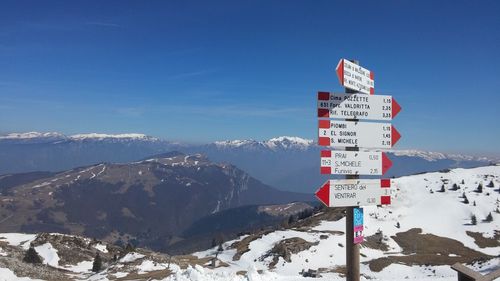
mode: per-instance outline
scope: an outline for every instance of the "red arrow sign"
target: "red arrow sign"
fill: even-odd
[[[367,94],[374,94],[374,74],[373,72],[345,59],[341,59],[338,64],[336,68],[336,73],[341,85],[347,88]]]
[[[387,157],[386,153],[382,153],[382,174],[385,174],[392,166],[392,161]]]
[[[343,207],[352,206],[375,205],[386,205],[391,203],[390,188],[391,184],[389,179],[369,179],[361,180],[353,179],[351,180],[329,180],[322,185],[316,192],[315,194],[318,199],[328,207]]]
[[[318,92],[317,99],[318,117],[325,118],[351,119],[374,120],[390,121],[395,118],[397,114],[401,111],[401,107],[392,96],[386,95],[369,95],[361,93],[340,93]]]
[[[321,150],[321,165],[320,170],[321,174],[354,175],[382,175],[386,173],[392,165],[391,160],[387,157],[386,153],[378,151],[378,152],[361,151]]]
[[[392,99],[392,118],[393,118],[400,112],[402,108],[401,107],[396,101],[393,97]]]
[[[399,133],[391,124],[387,123],[361,122],[346,121],[326,120],[319,120],[319,135],[318,144],[321,146],[344,147],[380,148],[387,149],[392,148],[401,137]]]
[[[397,131],[395,127],[391,125],[391,140],[393,147],[396,144],[401,137],[400,133]]]

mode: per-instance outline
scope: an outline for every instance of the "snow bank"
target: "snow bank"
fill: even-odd
[[[107,246],[102,244],[98,244],[94,246],[94,248],[104,253],[108,253],[108,251],[106,247]]]
[[[132,262],[138,259],[145,257],[144,255],[138,253],[132,252],[130,253],[129,253],[122,258],[121,257],[120,262],[126,263],[128,262]]]
[[[139,274],[143,274],[149,272],[149,271],[153,271],[162,270],[167,268],[167,265],[159,263],[154,262],[150,260],[144,260],[141,264],[137,266],[138,272]]]
[[[14,246],[22,246],[22,248],[26,250],[28,249],[30,244],[36,237],[36,235],[34,234],[11,233],[1,233],[0,236],[0,241],[4,241],[8,243],[9,245]]]
[[[36,252],[40,255],[42,259],[44,264],[47,264],[54,267],[58,267],[59,257],[57,253],[57,250],[49,243],[45,243],[45,244],[35,247]]]
[[[39,279],[33,279],[26,277],[17,277],[10,269],[4,268],[0,268],[0,281],[43,281]]]

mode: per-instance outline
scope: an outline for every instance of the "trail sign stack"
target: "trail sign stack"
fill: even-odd
[[[375,89],[374,76],[373,72],[360,66],[358,62],[341,59],[337,65],[336,72],[341,85],[345,87],[345,93],[318,92],[317,100],[318,132],[318,144],[331,149],[321,151],[321,174],[346,175],[346,180],[334,179],[329,180],[316,191],[317,198],[328,207],[346,207],[346,241],[347,281],[359,281],[359,244],[363,242],[363,210],[360,206],[373,205],[386,205],[391,203],[389,179],[359,179],[359,176],[383,176],[393,164],[385,153],[379,150],[392,148],[402,135],[389,122],[400,112],[401,107],[392,96],[384,95],[374,95]],[[367,149],[376,149],[379,151],[371,151]]]

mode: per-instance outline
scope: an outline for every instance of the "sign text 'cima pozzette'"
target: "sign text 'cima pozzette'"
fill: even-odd
[[[353,179],[349,180],[329,180],[316,191],[316,197],[328,207],[344,207],[370,205],[383,205],[390,204],[391,200],[390,192],[390,179]]]
[[[341,59],[338,64],[336,68],[336,72],[340,82],[344,87],[352,90],[367,94],[374,94],[374,76],[373,72],[345,59]]]
[[[352,175],[383,175],[393,164],[384,152],[360,151],[341,151],[337,150],[333,151],[329,150],[323,150],[321,153],[321,174]]]
[[[399,112],[402,109],[392,96],[382,95],[351,94],[341,93],[318,92],[318,117],[323,118],[355,119],[391,121]]]
[[[390,149],[399,140],[400,136],[399,132],[389,123],[356,122],[352,121],[319,120],[319,135],[318,144],[322,146],[341,147],[354,147],[371,148]]]

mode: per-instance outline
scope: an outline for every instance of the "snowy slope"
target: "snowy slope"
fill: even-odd
[[[456,169],[446,173],[433,173],[404,177],[393,180],[393,204],[385,207],[365,206],[365,237],[372,235],[381,230],[389,247],[389,251],[376,250],[365,247],[361,249],[361,263],[390,255],[403,255],[402,248],[390,236],[415,228],[421,228],[423,233],[430,233],[462,242],[466,247],[486,254],[497,256],[500,252],[500,246],[481,248],[475,243],[473,238],[467,235],[465,231],[481,232],[486,237],[493,237],[495,230],[500,230],[500,214],[493,212],[499,206],[500,166],[491,166],[472,169]],[[303,269],[333,268],[345,264],[345,235],[331,235],[325,231],[345,231],[345,218],[338,221],[325,221],[308,231],[290,230],[275,231],[249,243],[250,251],[242,255],[240,260],[232,260],[236,250],[229,246],[236,241],[225,242],[225,251],[217,256],[221,261],[227,263],[230,267],[217,269],[221,276],[230,272],[246,271],[254,267],[259,270],[268,271],[276,275],[271,280],[306,280],[297,273]],[[404,279],[417,280],[456,280],[456,274],[448,265],[436,266],[407,266],[399,264],[391,264],[380,272],[372,272],[367,264],[361,264],[361,272],[376,280],[400,280]],[[269,269],[270,257],[262,259],[263,254],[271,250],[276,243],[285,238],[299,237],[307,241],[319,243],[308,250],[292,255],[291,262],[285,262],[281,257],[275,269]],[[500,257],[480,265],[476,265],[477,269],[487,271],[500,267]],[[318,280],[343,280],[338,273],[324,273]],[[215,248],[195,254],[200,257],[214,256]],[[478,221],[477,225],[469,225],[471,214],[475,214]],[[494,220],[488,223],[482,221],[490,211]],[[462,203],[461,195],[464,191],[469,199],[469,204]],[[447,190],[456,182],[462,189],[455,191]],[[480,183],[484,186],[482,193],[473,192]],[[445,181],[446,192],[438,192]],[[492,180],[495,187],[486,187]],[[321,239],[320,235],[328,235],[327,239]],[[195,279],[172,279],[171,280],[193,280]],[[395,227],[399,221],[400,228]],[[476,206],[472,205],[475,200]]]
[[[404,177],[392,180],[392,204],[384,207],[365,206],[365,237],[370,239],[381,233],[383,244],[387,246],[385,250],[369,246],[366,241],[361,248],[361,280],[434,280],[449,281],[456,280],[456,272],[449,268],[460,255],[479,254],[486,257],[482,262],[473,261],[469,266],[484,273],[500,268],[500,239],[494,233],[500,230],[500,214],[494,211],[500,207],[500,165],[469,169],[455,169],[445,173],[430,173]],[[196,253],[190,258],[193,262],[181,265],[182,257],[174,257],[171,264],[168,258],[145,252],[132,252],[120,257],[117,263],[112,263],[103,271],[97,274],[90,273],[91,258],[72,265],[61,265],[61,255],[51,243],[44,242],[35,247],[46,265],[59,269],[65,269],[80,280],[107,280],[139,274],[134,280],[147,280],[150,273],[159,274],[156,280],[179,281],[255,281],[274,280],[278,281],[329,280],[343,280],[342,267],[345,263],[345,219],[321,219],[326,212],[320,212],[289,228],[246,235],[234,240],[223,243],[223,251],[217,252],[217,247]],[[429,237],[445,244],[437,248],[437,252],[424,257],[424,264],[401,262],[391,262],[378,270],[372,270],[373,262],[386,258],[417,259],[422,250],[430,252],[435,251],[430,245],[417,243],[418,239]],[[302,241],[309,246],[292,253],[288,261],[281,256],[273,255],[272,248],[291,239]],[[36,236],[20,234],[0,234],[0,242],[25,249]],[[1,280],[33,280],[19,278],[8,268],[0,268]],[[417,229],[422,229],[422,234],[415,234],[407,245],[401,243],[401,236]],[[486,245],[477,242],[467,231],[476,233],[494,244]],[[317,271],[322,275],[317,278],[304,277],[299,273],[310,269]],[[102,242],[98,242],[91,248],[104,255],[110,249],[103,246]],[[234,243],[249,240],[247,252],[242,252]],[[470,224],[471,213],[477,217],[477,225]],[[210,267],[211,261],[217,253],[216,269]],[[490,223],[483,221],[490,212],[493,219]],[[1,252],[11,251],[8,247],[0,245]],[[469,204],[463,203],[463,192],[469,200]],[[476,192],[479,184],[483,186],[482,193]],[[454,184],[458,186],[458,190],[450,190]],[[438,258],[444,258],[445,262],[440,264]],[[305,221],[314,221],[309,224],[299,224]],[[240,258],[234,257],[240,250]],[[490,181],[494,186],[488,188]],[[444,192],[439,192],[444,186]]]

